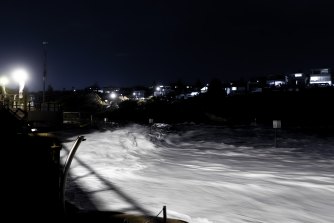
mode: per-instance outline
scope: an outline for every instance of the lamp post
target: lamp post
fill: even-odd
[[[6,91],[6,87],[5,89],[6,86],[9,82],[8,78],[6,76],[2,76],[1,78],[0,76],[0,83],[2,87],[4,97],[5,99],[7,94]]]
[[[42,101],[44,104],[45,100],[45,89],[47,74],[47,49],[46,47],[48,43],[47,41],[43,41],[43,43],[42,41],[43,47],[44,64],[42,65],[44,65],[43,70],[43,96]]]
[[[26,70],[22,69],[17,69],[13,71],[12,76],[13,74],[13,78],[19,85],[19,96],[17,101],[15,95],[14,98],[14,102],[17,109],[18,105],[18,101],[20,106],[24,105],[24,110],[25,108],[25,102],[20,103],[22,102],[20,101],[24,98],[23,94],[23,90],[25,85],[25,83],[28,77],[28,74]]]
[[[19,97],[20,99],[23,98],[23,90],[25,85],[26,79],[27,81],[28,73],[27,74],[26,70],[22,69],[18,69],[13,71],[13,77],[16,82],[18,82],[19,86]]]

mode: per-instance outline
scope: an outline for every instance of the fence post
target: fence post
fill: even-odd
[[[163,206],[163,222],[166,223],[167,223],[167,213],[166,206]]]

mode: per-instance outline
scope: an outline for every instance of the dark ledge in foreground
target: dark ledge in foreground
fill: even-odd
[[[72,223],[165,223],[164,219],[161,217],[130,214],[120,212],[106,211],[89,210],[89,211],[85,210],[81,210],[69,203],[67,203],[66,206],[67,211],[63,222]],[[168,219],[167,217],[166,223],[188,223],[182,220],[174,219]]]

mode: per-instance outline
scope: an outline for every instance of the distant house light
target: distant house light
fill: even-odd
[[[237,87],[232,87],[232,91],[236,91],[237,89]]]
[[[302,73],[297,73],[296,72],[295,77],[302,77]]]
[[[160,87],[156,87],[156,91],[160,91],[162,89]]]

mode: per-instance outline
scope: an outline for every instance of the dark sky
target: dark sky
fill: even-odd
[[[296,72],[300,70],[307,72],[310,68],[334,67],[334,1],[310,0],[286,0],[275,1],[271,0],[211,1],[207,0],[199,1],[160,1],[156,0],[146,1],[138,0],[132,1],[122,0],[114,1],[86,0],[74,1],[34,1],[0,0],[0,74],[9,74],[14,67],[21,66],[29,70],[30,78],[27,86],[32,90],[42,90],[43,58],[42,42],[47,40],[48,64],[47,84],[56,89],[84,88],[97,82],[101,86],[118,86],[151,85],[153,82],[167,84],[173,81],[181,80],[191,84],[199,80],[207,82],[216,77],[224,81],[273,74]]]

